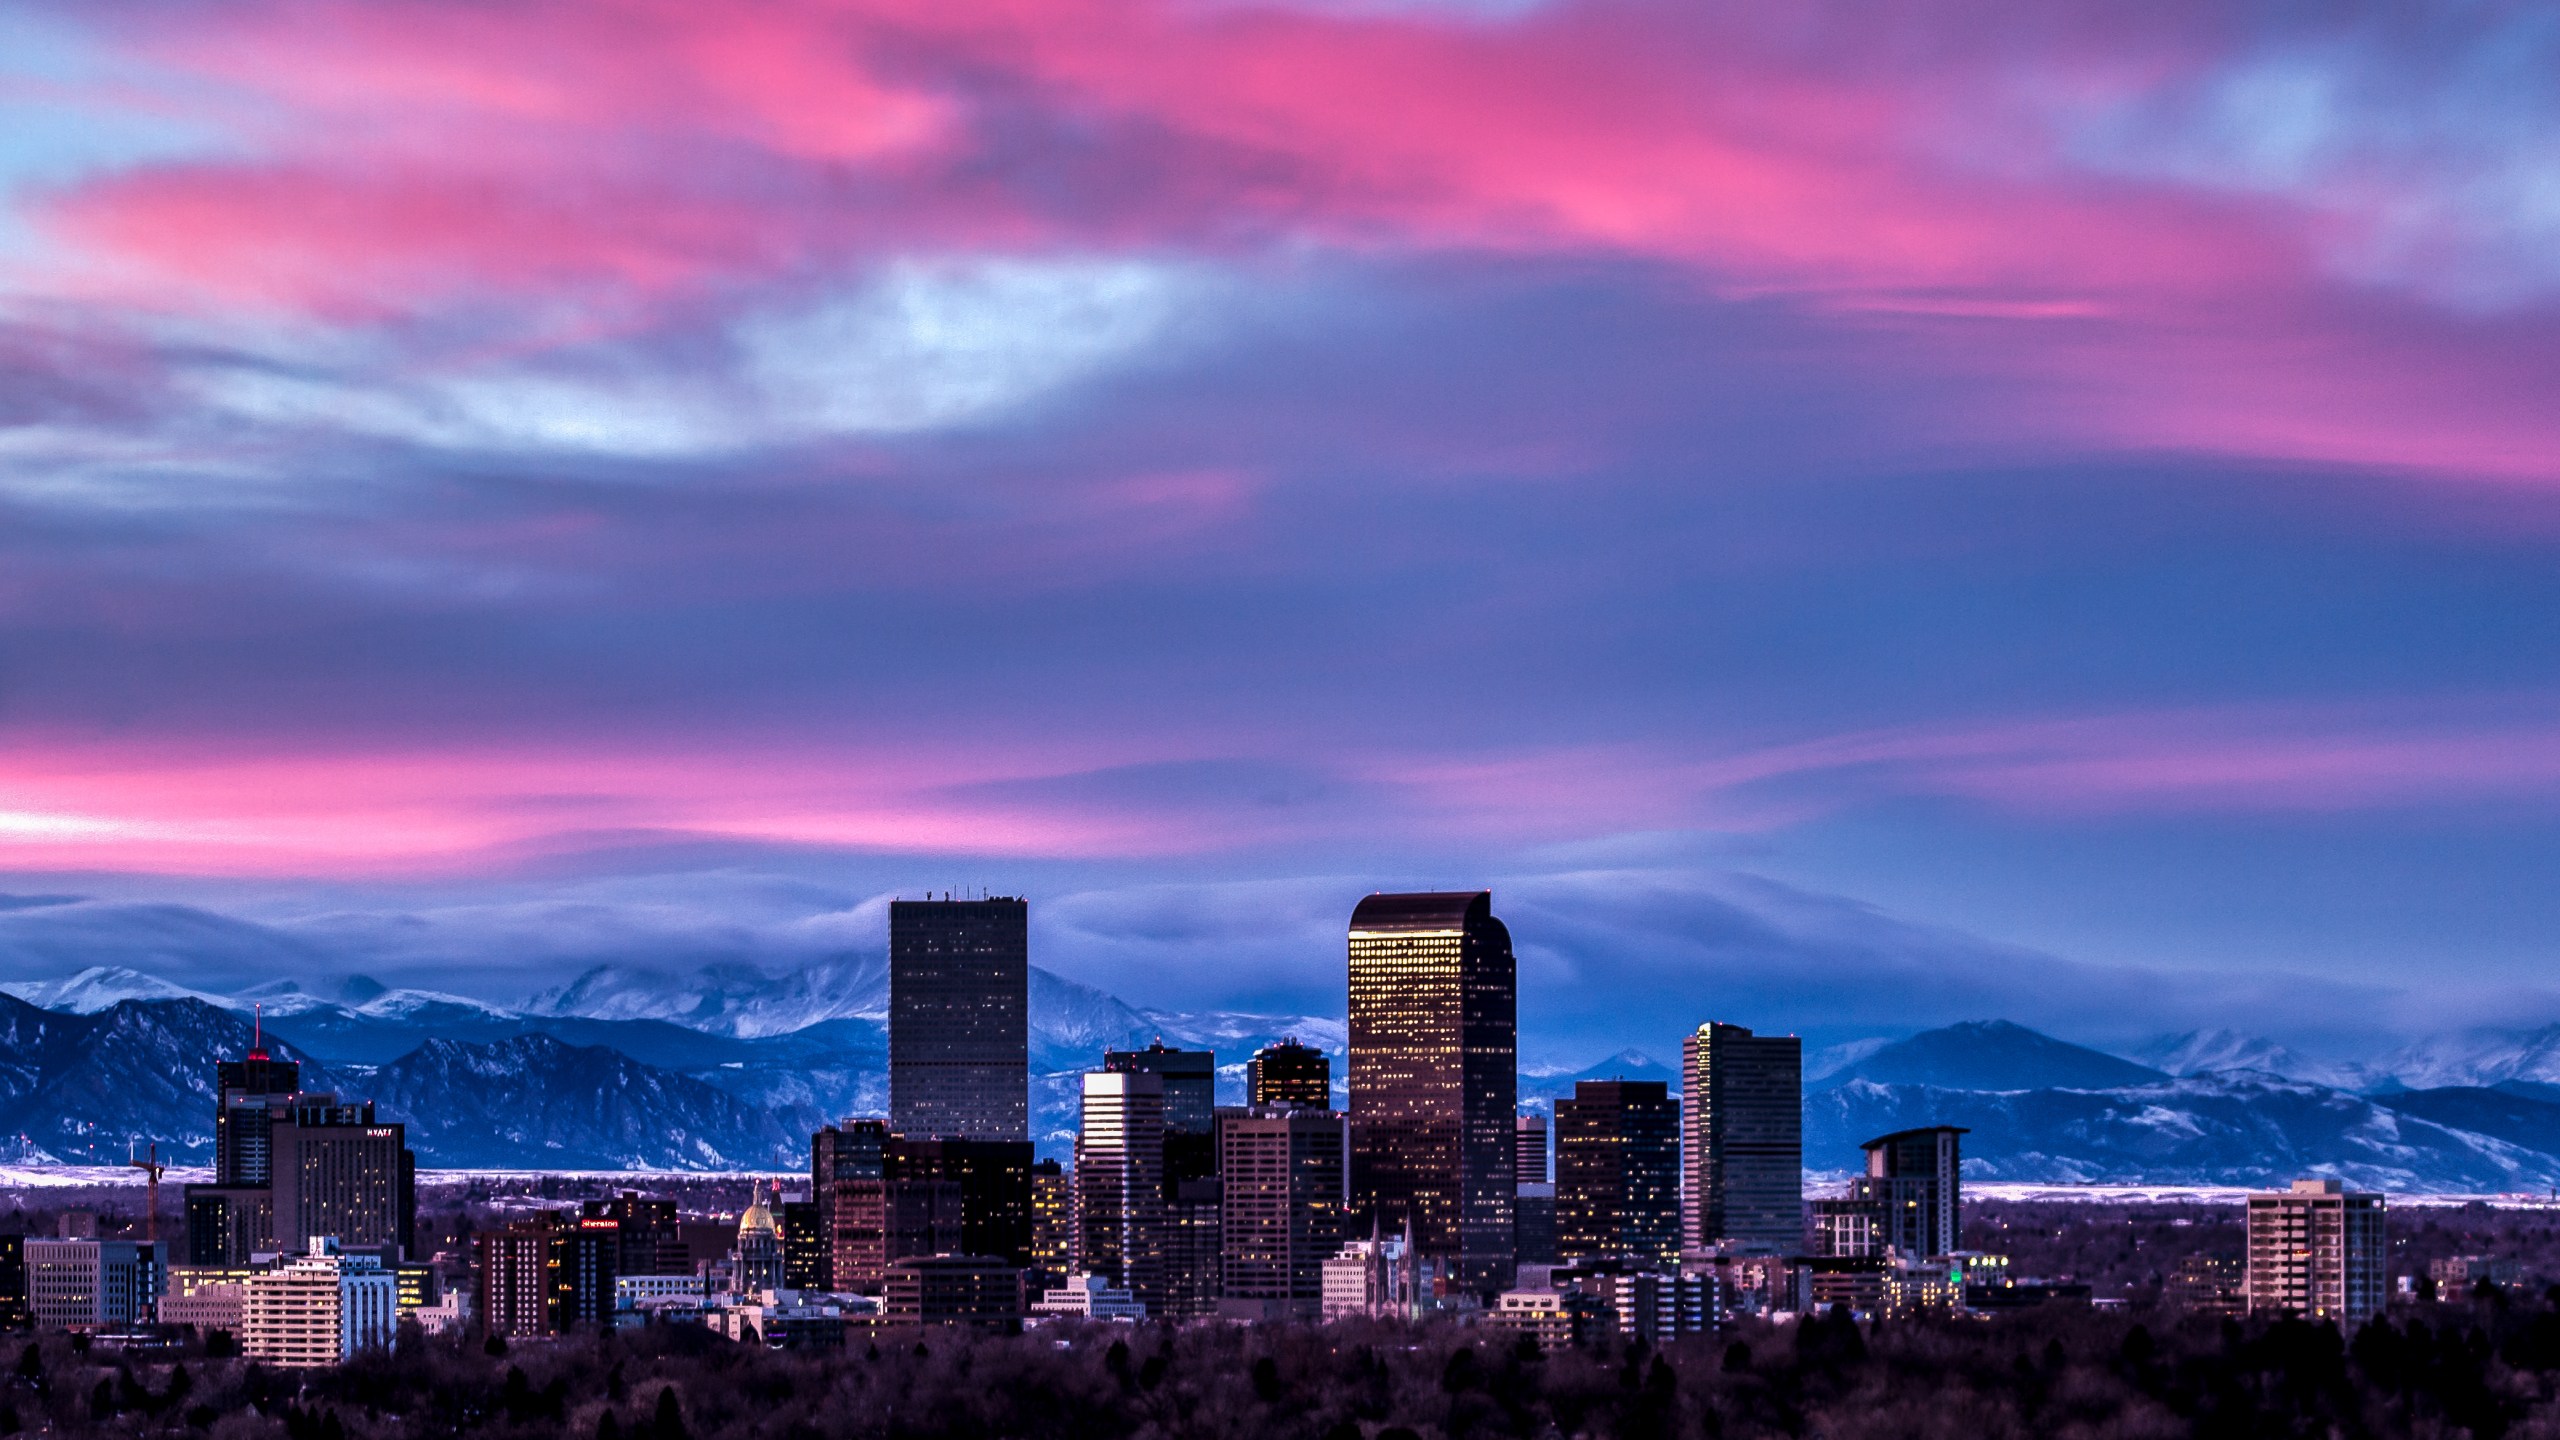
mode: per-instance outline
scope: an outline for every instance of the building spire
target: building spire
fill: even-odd
[[[262,1002],[253,1002],[253,1043],[246,1057],[248,1060],[263,1061],[270,1058],[263,1046]]]

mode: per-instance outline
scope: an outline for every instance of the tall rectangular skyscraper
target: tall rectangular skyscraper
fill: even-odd
[[[1156,1315],[1161,1315],[1165,1292],[1165,1106],[1163,1077],[1149,1071],[1087,1073],[1083,1078],[1081,1128],[1076,1147],[1074,1186],[1077,1266],[1084,1271],[1106,1277],[1127,1288]]]
[[[1582,1081],[1573,1098],[1555,1102],[1557,1163],[1554,1187],[1559,1254],[1563,1260],[1627,1259],[1664,1264],[1676,1262],[1681,1244],[1682,1216],[1679,1192],[1679,1106],[1662,1081]]]
[[[1373,895],[1359,903],[1349,924],[1349,1099],[1352,1136],[1351,1189],[1355,1233],[1371,1222],[1392,1233],[1409,1221],[1421,1256],[1456,1262],[1461,1281],[1482,1288],[1507,1287],[1512,1277],[1514,1251],[1516,1050],[1516,966],[1507,929],[1491,913],[1489,892]]]
[[[1683,1239],[1691,1249],[1726,1243],[1754,1253],[1792,1254],[1803,1244],[1801,1046],[1799,1037],[1758,1037],[1742,1026],[1708,1022],[1684,1039],[1684,1155],[1689,1191],[1684,1212]]]
[[[893,901],[890,908],[890,1129],[914,1139],[977,1139],[1028,1142],[1027,903],[1014,897],[970,901]]]

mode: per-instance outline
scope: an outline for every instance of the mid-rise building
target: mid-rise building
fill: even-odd
[[[691,1269],[691,1252],[685,1241],[676,1201],[643,1198],[635,1191],[624,1191],[612,1199],[583,1201],[580,1218],[614,1221],[620,1249],[616,1261],[616,1275],[650,1275],[682,1273]]]
[[[255,1271],[247,1268],[172,1266],[157,1308],[160,1324],[191,1327],[201,1335],[219,1330],[237,1337],[242,1325],[244,1286]]]
[[[1518,1115],[1515,1120],[1515,1181],[1521,1185],[1554,1183],[1549,1160],[1549,1127],[1545,1116],[1535,1113]]]
[[[1246,1076],[1246,1102],[1249,1107],[1274,1107],[1332,1110],[1330,1061],[1324,1052],[1287,1037],[1255,1053],[1248,1062]]]
[[[1811,1257],[1830,1259],[1879,1259],[1889,1251],[1883,1208],[1875,1201],[1855,1195],[1843,1198],[1810,1201],[1812,1225]]]
[[[2184,1257],[2164,1282],[2164,1298],[2175,1307],[2194,1313],[2216,1316],[2239,1317],[2247,1312],[2246,1261],[2241,1259],[2198,1252]]]
[[[1412,1318],[1420,1310],[1424,1283],[1418,1255],[1406,1239],[1374,1234],[1370,1239],[1350,1241],[1321,1267],[1322,1319],[1329,1322],[1350,1318]]]
[[[167,1266],[157,1243],[75,1238],[28,1238],[23,1241],[28,1307],[34,1326],[40,1330],[91,1332],[124,1328],[152,1321]]]
[[[1032,1314],[1044,1318],[1077,1318],[1101,1321],[1136,1322],[1147,1318],[1147,1309],[1124,1288],[1113,1287],[1104,1277],[1082,1274],[1067,1276],[1061,1285],[1047,1288],[1031,1307]]]
[[[1508,1286],[1515,1259],[1516,967],[1508,931],[1492,913],[1490,892],[1369,895],[1355,909],[1348,928],[1351,1192],[1354,1217],[1392,1229],[1410,1227],[1423,1256],[1453,1262],[1462,1282],[1484,1293]]]
[[[1209,1318],[1218,1314],[1223,1287],[1222,1252],[1223,1183],[1215,1178],[1178,1180],[1165,1202],[1162,1301],[1158,1314],[1176,1322]]]
[[[1082,1125],[1076,1144],[1077,1267],[1130,1289],[1154,1313],[1161,1313],[1165,1287],[1163,1078],[1150,1072],[1105,1072],[1083,1076]]]
[[[1573,1098],[1556,1101],[1556,1219],[1558,1254],[1567,1263],[1600,1259],[1626,1259],[1668,1266],[1676,1262],[1680,1251],[1679,1108],[1663,1081],[1580,1081]]]
[[[2283,1313],[2352,1327],[2380,1312],[2387,1298],[2385,1200],[2379,1193],[2349,1192],[2335,1179],[2301,1179],[2285,1191],[2251,1194],[2247,1201],[2247,1309],[2251,1314]]]
[[[831,1270],[828,1239],[819,1226],[819,1207],[812,1201],[783,1201],[778,1216],[782,1246],[784,1287],[796,1291],[824,1291],[829,1287]]]
[[[1029,1141],[1027,903],[1014,897],[967,901],[893,901],[890,907],[890,1130],[913,1139],[953,1138],[1021,1142]]]
[[[1741,1026],[1709,1021],[1684,1039],[1684,1116],[1687,1193],[1684,1208],[1684,1241],[1693,1251],[1715,1246],[1771,1255],[1795,1254],[1803,1245],[1801,1043],[1798,1037],[1762,1037]]]
[[[999,1331],[1018,1330],[1023,1312],[1021,1272],[993,1257],[945,1256],[905,1259],[889,1267],[880,1308],[881,1319],[892,1324],[969,1326]]]
[[[1895,1132],[1864,1143],[1866,1174],[1852,1182],[1850,1199],[1866,1201],[1877,1209],[1885,1249],[1915,1259],[1954,1254],[1962,1245],[1960,1137],[1967,1132],[1963,1127],[1935,1126]]]
[[[1509,1290],[1502,1293],[1484,1322],[1499,1331],[1532,1339],[1542,1350],[1558,1350],[1593,1343],[1602,1338],[1616,1335],[1620,1327],[1619,1317],[1604,1299],[1577,1286],[1560,1289]]]
[[[540,1215],[474,1234],[474,1273],[483,1333],[512,1337],[549,1336],[610,1324],[617,1302],[619,1277],[616,1267],[623,1250],[617,1221],[564,1211]]]
[[[332,1237],[313,1237],[305,1253],[291,1257],[273,1269],[249,1275],[240,1285],[240,1340],[242,1352],[250,1360],[287,1367],[319,1367],[340,1364],[367,1350],[388,1350],[398,1319],[397,1281],[377,1255],[343,1254]]]
[[[1342,1117],[1335,1112],[1310,1108],[1249,1107],[1224,1111],[1218,1117],[1218,1170],[1224,1184],[1222,1313],[1253,1319],[1316,1318],[1321,1315],[1323,1264],[1338,1254],[1346,1237],[1343,1201],[1345,1151]]]
[[[0,1330],[22,1330],[32,1325],[25,1251],[25,1235],[0,1235]]]
[[[922,1256],[962,1253],[965,1212],[961,1187],[956,1181],[874,1179],[841,1181],[836,1184],[830,1250],[831,1288],[842,1293],[879,1294],[889,1266],[900,1260]]]

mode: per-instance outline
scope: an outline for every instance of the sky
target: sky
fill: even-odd
[[[31,979],[107,962],[215,987],[347,973],[509,1000],[598,963],[792,965],[883,944],[883,897],[982,889],[1032,898],[1036,963],[1146,1005],[1338,1012],[1344,919],[1371,889],[1491,887],[1521,951],[1524,1054],[1560,1061],[1673,1040],[1706,1017],[1833,1040],[1998,1015],[2100,1045],[2217,1024],[2338,1053],[2453,1028],[2560,1021],[2560,403],[2560,13],[2518,4],[1943,0],[1898,7],[1561,0],[1028,0],[14,3],[0,14],[0,970]]]

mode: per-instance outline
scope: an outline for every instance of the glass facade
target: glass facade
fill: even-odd
[[[1369,896],[1356,908],[1349,927],[1349,1097],[1352,1132],[1351,1188],[1355,1231],[1374,1221],[1387,1232],[1409,1223],[1421,1256],[1455,1262],[1461,1282],[1484,1290],[1508,1287],[1514,1267],[1516,1060],[1516,967],[1507,930],[1491,913],[1489,891]]]
[[[906,1137],[1028,1141],[1027,904],[1018,898],[998,898],[972,901],[893,901],[890,907],[890,1129]]]
[[[1685,1131],[1689,1194],[1684,1216],[1684,1239],[1693,1248],[1727,1244],[1752,1253],[1796,1254],[1803,1245],[1801,1041],[1798,1037],[1758,1037],[1742,1026],[1708,1022],[1684,1040]]]

